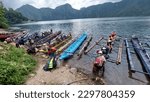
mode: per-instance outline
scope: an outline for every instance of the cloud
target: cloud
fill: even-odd
[[[47,7],[54,8],[60,5],[62,5],[66,3],[67,3],[71,4],[73,8],[78,9],[82,8],[83,7],[87,7],[93,5],[99,4],[107,2],[117,2],[122,0],[2,0],[5,7],[9,8],[13,8],[15,9],[23,5],[28,4],[29,4],[36,7],[37,8]]]

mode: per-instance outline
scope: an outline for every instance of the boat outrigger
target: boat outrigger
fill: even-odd
[[[143,47],[138,39],[139,38],[132,38],[132,40],[131,40],[134,48],[135,50],[135,51],[139,57],[144,67],[147,72],[147,73],[150,77],[150,56],[149,55]]]
[[[66,59],[73,55],[75,52],[81,45],[85,40],[87,38],[87,34],[85,33],[84,33],[73,43],[60,55],[59,59],[61,60]]]

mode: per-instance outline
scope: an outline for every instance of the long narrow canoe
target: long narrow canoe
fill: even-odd
[[[61,31],[58,31],[58,32],[51,34],[50,34],[47,36],[46,36],[37,42],[36,41],[36,45],[40,45],[45,43],[49,41],[50,40],[54,39],[56,37],[61,34]]]
[[[138,57],[139,55],[140,60],[142,63],[145,69],[149,75],[150,77],[150,57],[146,51],[143,47],[138,39],[139,38],[132,38],[132,40],[131,40],[136,53],[137,53]]]
[[[62,46],[66,44],[68,41],[72,39],[72,36],[67,36],[63,41],[59,42],[57,42],[59,43],[54,46],[57,50],[58,49]]]
[[[92,47],[93,49],[96,45],[100,44],[99,43],[103,38],[104,37],[100,37],[91,47],[90,45],[90,48],[84,51],[84,54],[87,54],[91,49],[92,51]]]
[[[92,36],[90,36],[85,43],[77,55],[78,55],[78,59],[80,59],[82,55],[82,54],[87,48],[92,40]]]
[[[88,34],[84,33],[73,43],[60,55],[59,59],[61,60],[66,59],[73,55],[75,52],[81,45],[87,37],[87,35]]]
[[[132,56],[131,55],[129,46],[127,38],[125,39],[126,51],[127,57],[130,68],[131,72],[135,73],[135,70],[134,65],[132,60]]]
[[[74,39],[72,39],[69,41],[63,46],[59,48],[56,52],[57,55],[61,54],[65,49],[73,43],[76,39],[75,37]]]
[[[145,43],[147,46],[148,47],[150,47],[150,45],[149,41]]]

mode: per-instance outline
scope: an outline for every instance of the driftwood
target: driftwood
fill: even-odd
[[[68,85],[70,85],[74,83],[79,82],[84,80],[88,80],[88,78],[84,78],[82,79],[76,80],[67,84]]]

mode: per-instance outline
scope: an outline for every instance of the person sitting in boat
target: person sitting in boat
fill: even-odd
[[[107,41],[107,45],[109,48],[109,53],[111,53],[112,49],[112,37],[110,35]]]
[[[97,53],[97,56],[93,64],[93,72],[97,77],[99,75],[99,71],[102,70],[102,76],[104,76],[105,66],[106,59],[105,58],[102,51],[100,50],[99,50],[95,53]]]

